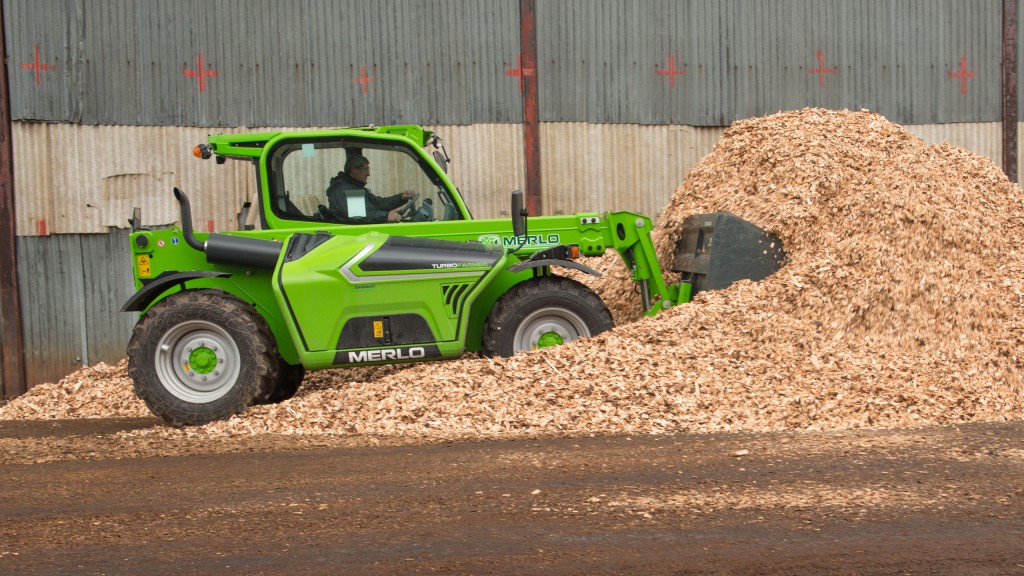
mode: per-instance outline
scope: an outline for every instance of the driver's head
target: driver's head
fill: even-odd
[[[346,162],[344,169],[345,173],[354,179],[364,184],[367,182],[370,175],[370,168],[368,159],[364,156],[356,154],[349,157]]]

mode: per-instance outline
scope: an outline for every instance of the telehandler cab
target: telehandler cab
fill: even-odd
[[[341,129],[211,136],[193,151],[199,157],[252,162],[259,194],[258,226],[245,226],[244,212],[239,219],[241,230],[204,234],[193,231],[190,201],[182,190],[173,189],[181,210],[181,227],[144,229],[138,208],[130,220],[133,269],[137,291],[122,309],[141,313],[128,346],[129,370],[136,392],[154,413],[175,426],[201,424],[241,413],[253,404],[282,401],[295,394],[307,370],[457,358],[466,351],[505,356],[594,336],[614,326],[603,300],[585,285],[555,273],[562,267],[597,274],[575,258],[615,251],[629,270],[647,315],[690,300],[695,291],[720,288],[740,278],[761,279],[777,269],[784,257],[780,241],[751,224],[726,213],[695,215],[687,221],[673,269],[684,274],[681,283],[666,283],[652,244],[650,218],[627,212],[587,213],[527,218],[520,192],[511,193],[511,218],[474,220],[446,170],[449,159],[438,137],[420,126],[385,126]],[[383,197],[406,189],[415,192],[397,210],[402,219],[392,223],[367,223],[367,194],[346,191],[344,212],[325,194],[330,182],[353,156],[363,156],[373,167],[372,190]]]

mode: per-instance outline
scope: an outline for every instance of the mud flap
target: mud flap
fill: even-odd
[[[747,279],[758,281],[772,274],[783,265],[785,258],[782,240],[749,222],[725,211],[689,216],[683,223],[683,233],[677,244],[672,270],[683,274],[682,280],[692,282],[694,295],[699,291],[725,288],[738,280]]]

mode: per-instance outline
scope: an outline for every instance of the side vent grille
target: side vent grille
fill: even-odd
[[[442,292],[446,309],[451,318],[457,317],[461,314],[464,303],[470,287],[470,283],[462,283],[460,284],[448,284],[441,287]]]

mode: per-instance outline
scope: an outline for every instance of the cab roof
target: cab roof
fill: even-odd
[[[400,125],[372,126],[360,127],[293,131],[262,132],[231,134],[212,134],[208,136],[209,147],[213,153],[222,156],[252,158],[259,157],[268,143],[281,138],[311,138],[309,139],[354,137],[371,138],[379,136],[383,139],[405,138],[420,147],[425,147],[433,137],[433,132],[417,125]]]

